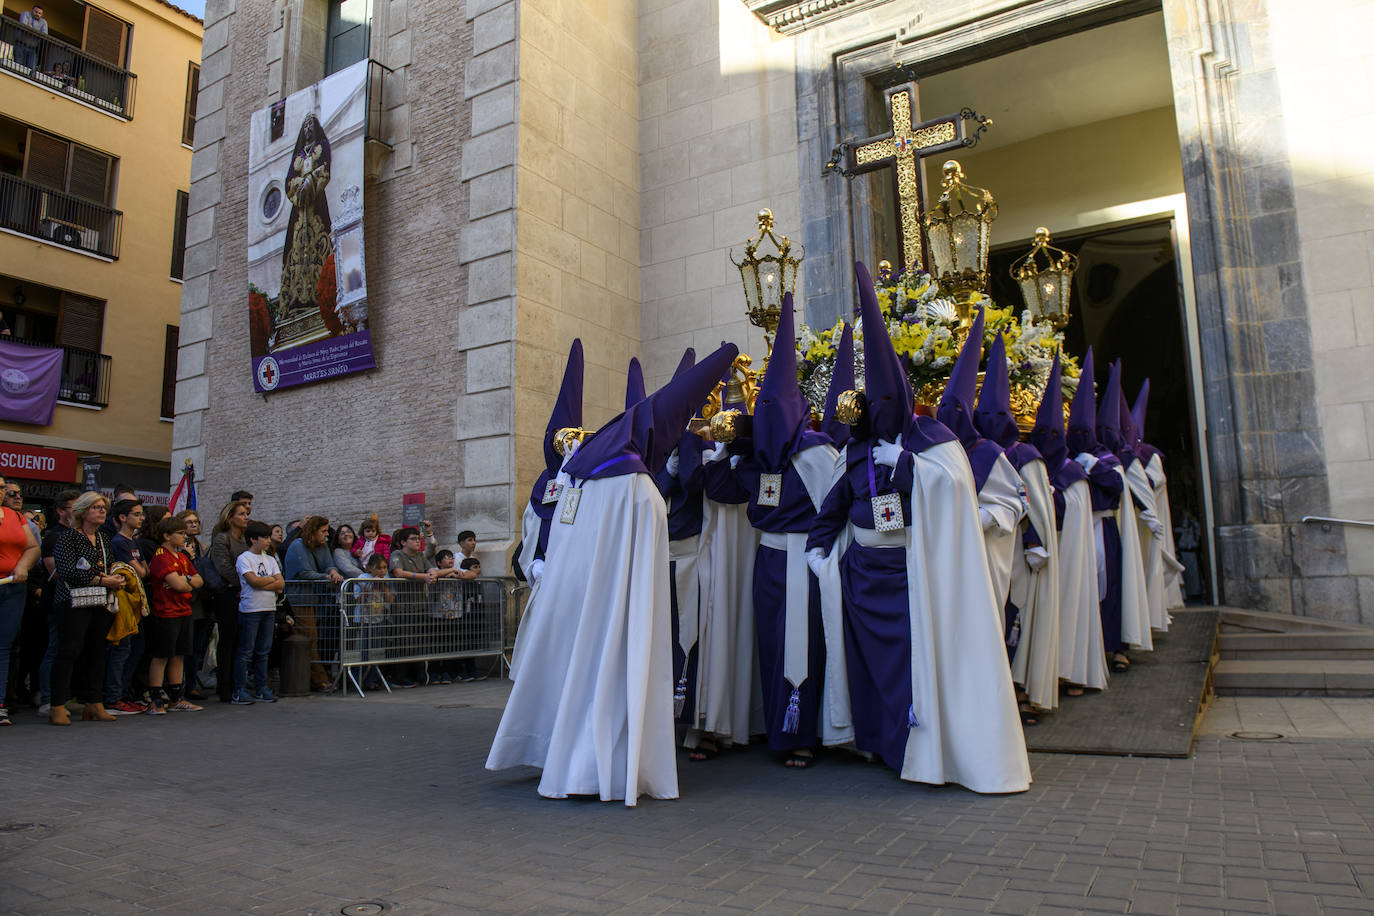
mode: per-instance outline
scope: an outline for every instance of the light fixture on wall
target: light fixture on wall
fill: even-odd
[[[1035,322],[1045,321],[1057,330],[1063,330],[1069,320],[1071,283],[1079,262],[1075,255],[1050,245],[1050,233],[1046,227],[1037,227],[1032,247],[1028,253],[1011,265],[1010,274],[1020,287],[1026,306]]]
[[[944,162],[941,196],[925,217],[924,223],[935,275],[942,292],[954,299],[961,323],[967,325],[971,320],[972,304],[986,288],[988,279],[987,267],[991,222],[999,214],[997,205],[990,191],[964,183],[963,169],[956,160]]]

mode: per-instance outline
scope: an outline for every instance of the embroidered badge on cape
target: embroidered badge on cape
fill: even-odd
[[[898,493],[890,493],[871,497],[875,531],[882,532],[901,530],[905,525],[900,498]]]
[[[782,473],[760,473],[757,502],[758,506],[773,507],[778,507],[780,504]]]
[[[561,523],[570,525],[574,523],[580,500],[581,488],[571,487],[566,487],[563,492],[560,519]]]
[[[557,480],[549,480],[544,490],[542,497],[542,504],[549,504],[556,503],[564,490],[564,485],[560,484]]]

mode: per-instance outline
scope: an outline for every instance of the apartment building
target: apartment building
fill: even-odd
[[[40,4],[4,0],[0,29],[0,312],[12,341],[63,352],[59,402],[48,426],[0,421],[0,473],[23,484],[27,504],[45,505],[54,493],[70,485],[128,483],[152,500],[166,498],[173,425],[176,361],[187,211],[203,26],[198,18],[162,0],[49,0]]]

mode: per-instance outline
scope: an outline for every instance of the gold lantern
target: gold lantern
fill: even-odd
[[[1075,255],[1051,246],[1049,230],[1039,226],[1035,231],[1034,240],[1031,250],[1011,266],[1010,273],[1020,286],[1026,306],[1035,322],[1046,321],[1056,330],[1063,330],[1069,319],[1071,282],[1079,262]]]
[[[967,325],[971,322],[972,303],[987,286],[988,277],[987,268],[991,222],[997,215],[999,208],[990,192],[964,183],[962,168],[956,160],[944,162],[941,195],[924,219],[927,239],[934,264],[934,272],[942,292],[954,299],[961,323]]]
[[[795,246],[798,252],[796,257],[792,256],[793,243],[785,236],[778,237],[773,230],[773,215],[770,209],[762,209],[758,215],[758,235],[746,241],[743,259],[736,261],[730,252],[730,261],[740,270],[746,301],[746,310],[750,323],[764,330],[767,347],[770,355],[774,336],[780,319],[783,294],[794,290],[798,267],[806,254],[800,243]],[[760,254],[759,249],[766,239],[771,244],[774,252]]]

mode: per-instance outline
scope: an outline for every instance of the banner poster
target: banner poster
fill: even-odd
[[[249,160],[248,317],[255,390],[260,393],[317,381],[376,367],[369,326],[364,255],[363,199],[367,61],[362,61],[251,115]]]

